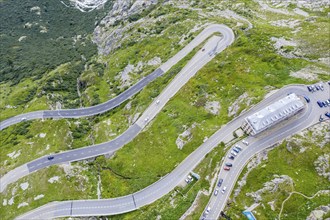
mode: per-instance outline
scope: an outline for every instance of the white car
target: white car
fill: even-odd
[[[242,143],[246,145],[247,147],[249,145],[248,141],[244,140],[242,140]]]
[[[190,182],[194,180],[193,179],[189,174],[188,177],[186,178],[188,178]]]
[[[221,192],[224,194],[227,188],[226,186],[224,187],[223,188]]]
[[[160,102],[160,100],[158,100],[157,99],[156,104],[159,104]]]
[[[237,153],[236,152],[232,150],[231,153],[233,156],[237,156]]]
[[[217,188],[214,192],[214,196],[217,196],[219,191]]]
[[[24,117],[20,119],[22,120],[20,121],[26,121],[28,119]]]
[[[145,118],[145,122],[146,122],[150,119],[149,118],[150,117]]]

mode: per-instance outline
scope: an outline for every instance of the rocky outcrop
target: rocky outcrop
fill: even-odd
[[[293,182],[292,178],[286,175],[280,175],[282,176],[274,175],[275,178],[274,179],[270,181],[265,183],[263,188],[256,191],[257,192],[246,193],[246,196],[252,197],[253,198],[255,203],[260,203],[258,202],[262,201],[262,195],[263,195],[268,192],[269,193],[273,193],[279,190],[280,184],[287,184],[292,186],[294,182]]]
[[[308,217],[307,216],[306,220],[320,220],[324,218],[322,217],[330,212],[330,204],[326,205],[324,205],[320,206],[316,209],[312,211]]]
[[[315,162],[314,163],[315,168],[318,174],[318,175],[322,176],[326,178],[330,181],[330,173],[329,162],[330,156],[329,154],[326,154],[319,156]]]
[[[114,49],[120,46],[119,41],[124,37],[124,33],[132,27],[132,24],[127,24],[124,26],[118,24],[122,21],[127,19],[132,15],[141,13],[145,9],[149,8],[150,6],[158,3],[158,0],[116,0],[111,11],[109,12],[107,16],[103,18],[99,25],[95,29],[93,35],[93,41],[98,45],[98,49],[99,53],[105,55],[110,53]]]

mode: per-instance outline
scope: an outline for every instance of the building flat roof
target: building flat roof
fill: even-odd
[[[296,112],[303,108],[304,104],[300,98],[294,93],[292,93],[268,106],[261,110],[251,115],[246,118],[247,122],[252,126],[255,132],[257,132],[265,129],[276,123],[289,115],[292,115],[292,113]]]

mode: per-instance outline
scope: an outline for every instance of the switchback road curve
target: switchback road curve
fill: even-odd
[[[234,42],[234,35],[231,29],[224,25],[213,24],[209,26],[200,33],[197,37],[199,40],[194,40],[165,63],[161,67],[164,72],[168,70],[180,59],[200,43],[216,32],[221,33],[223,37],[214,36],[210,38],[204,46],[204,51],[198,51],[195,55],[180,72],[161,93],[155,100],[145,111],[137,121],[122,134],[113,140],[103,143],[82,148],[63,152],[54,155],[54,160],[48,160],[46,155],[14,169],[10,171],[2,177],[0,179],[0,191],[3,192],[8,184],[12,183],[21,178],[31,173],[49,166],[62,163],[81,160],[115,152],[117,150],[129,142],[158,114],[168,101],[172,97],[177,93],[182,86],[188,82],[190,78],[194,76],[198,70],[202,68],[207,63],[214,58],[216,54],[222,51]],[[157,104],[156,100],[160,100]]]
[[[21,122],[26,120],[41,119],[52,118],[56,119],[65,118],[74,118],[85,117],[100,114],[110,110],[118,106],[136,94],[140,91],[147,85],[155,79],[167,72],[170,68],[176,64],[197,46],[199,45],[214,33],[221,33],[229,37],[233,42],[234,38],[231,29],[223,25],[214,24],[207,27],[199,34],[187,45],[175,55],[150,74],[143,78],[135,84],[116,97],[104,103],[90,107],[75,109],[47,110],[43,110],[26,113],[22,114],[12,117],[0,122],[0,131],[10,126]],[[214,53],[215,51],[210,50],[209,53]],[[206,53],[209,51],[205,51],[205,55]],[[221,43],[225,44],[224,42]]]

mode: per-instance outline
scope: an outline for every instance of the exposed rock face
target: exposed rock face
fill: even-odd
[[[322,74],[326,75],[329,74],[325,71],[317,67],[313,66],[308,66],[298,71],[294,72],[290,72],[290,76],[298,78],[302,78],[307,80],[310,81],[317,80],[318,78],[318,74]]]
[[[330,156],[329,154],[326,154],[319,156],[315,162],[314,161],[315,168],[318,174],[318,175],[322,176],[326,178],[330,181],[330,173],[329,162]]]
[[[207,111],[214,115],[218,115],[219,114],[220,106],[219,102],[217,101],[210,101],[206,102],[206,103],[204,107]]]
[[[281,7],[286,8],[291,5],[295,5],[299,8],[306,8],[310,10],[317,11],[323,11],[323,8],[327,8],[330,6],[330,2],[327,0],[255,0],[261,4],[268,5],[274,7],[274,10],[279,10],[281,9],[276,9]]]
[[[253,198],[255,203],[260,203],[258,202],[262,201],[262,195],[267,192],[272,193],[276,192],[279,188],[279,185],[283,183],[290,184],[288,185],[293,185],[293,181],[292,178],[286,175],[277,176],[279,175],[274,175],[275,178],[274,179],[270,181],[265,183],[263,188],[251,193],[246,193],[246,196],[249,196]]]
[[[158,3],[158,0],[116,0],[111,11],[108,14],[100,23],[95,29],[94,32],[93,40],[98,46],[99,53],[105,55],[111,52],[115,48],[119,47],[120,45],[118,41],[122,39],[125,31],[131,28],[132,24],[127,24],[124,26],[119,25],[114,28],[110,27],[118,23],[121,21],[126,19],[132,15],[140,13],[143,9],[147,9],[149,7]]]
[[[251,102],[254,98],[249,97],[247,93],[246,92],[244,93],[240,96],[238,98],[230,107],[229,105],[228,111],[228,115],[229,117],[234,116],[236,116],[238,111],[240,108],[240,104],[245,103],[248,107],[251,103]]]
[[[307,216],[306,220],[319,220],[323,219],[323,216],[330,212],[330,204],[326,205],[324,205],[320,206],[316,209],[312,211],[308,217]]]
[[[192,136],[191,130],[194,128],[195,128],[196,124],[194,123],[191,127],[187,129],[182,133],[179,135],[176,141],[177,148],[181,150],[185,144],[186,144],[191,140]]]

